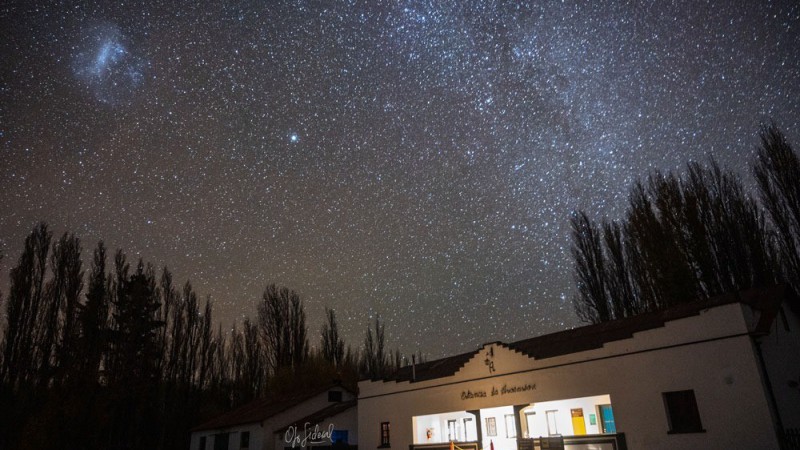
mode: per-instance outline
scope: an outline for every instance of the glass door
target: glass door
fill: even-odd
[[[605,434],[612,434],[617,432],[616,429],[612,407],[609,403],[609,405],[599,405],[600,420],[602,427],[602,432]]]

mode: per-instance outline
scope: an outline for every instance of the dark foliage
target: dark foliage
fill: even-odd
[[[754,172],[758,185],[762,203],[769,215],[777,240],[778,251],[781,259],[782,275],[795,290],[800,293],[800,161],[783,134],[773,123],[772,125],[761,127],[761,145],[758,149],[754,166]],[[793,305],[796,309],[800,310],[800,305]]]
[[[255,323],[248,318],[228,332],[214,323],[212,302],[201,303],[189,281],[178,289],[166,267],[157,277],[154,267],[140,260],[132,270],[123,251],[117,251],[111,268],[107,267],[107,250],[101,241],[94,250],[88,274],[83,272],[80,240],[66,232],[55,244],[46,224],[38,224],[25,240],[23,251],[10,273],[10,291],[4,304],[6,319],[0,343],[0,449],[163,449],[188,448],[191,428],[204,420],[257,398],[280,391],[282,395],[321,386],[337,380],[354,391],[359,377],[390,373],[403,361],[399,352],[394,352],[395,365],[389,364],[390,356],[386,354],[383,326],[376,322],[376,336],[367,352],[355,351],[341,340],[334,311],[326,309],[326,323],[320,349],[312,352],[308,344],[305,309],[296,292],[273,285],[266,287]]]
[[[643,182],[636,182],[631,191],[628,212],[622,220],[595,222],[582,212],[577,212],[572,219],[575,274],[578,290],[574,303],[577,314],[584,321],[599,322],[625,317],[682,303],[788,280],[798,289],[800,276],[800,163],[782,134],[773,125],[762,129],[754,170],[761,194],[761,205],[746,192],[738,175],[721,169],[713,160],[706,168],[696,163],[687,164],[685,175],[654,172]]]

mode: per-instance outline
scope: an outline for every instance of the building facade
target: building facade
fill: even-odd
[[[472,352],[405,368],[390,379],[359,382],[358,421],[362,449],[447,449],[451,440],[460,449],[525,450],[560,445],[575,449],[671,449],[682,448],[727,449],[734,448],[777,449],[784,429],[800,427],[800,337],[796,295],[787,289],[777,287],[680,306],[667,310],[510,343],[491,342]]]

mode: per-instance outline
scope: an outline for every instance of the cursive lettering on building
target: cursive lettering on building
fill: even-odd
[[[505,384],[500,388],[493,386],[489,389],[490,395],[487,395],[487,390],[466,390],[461,392],[461,400],[464,400],[492,396],[511,394],[529,391],[536,389],[536,383],[527,383],[522,385],[510,385]]]
[[[465,390],[467,391],[462,391],[461,395],[461,399],[463,400],[475,398],[487,397],[486,391],[475,391]]]
[[[312,428],[310,423],[306,422],[303,430],[298,430],[298,426],[291,426],[286,430],[285,437],[285,442],[293,448],[296,446],[301,447],[307,447],[307,444],[315,444],[332,443],[332,434],[334,430],[334,424],[330,423],[328,429],[320,429],[319,423]]]

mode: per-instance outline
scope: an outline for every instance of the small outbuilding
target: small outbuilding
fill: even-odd
[[[294,449],[339,450],[355,450],[358,440],[356,397],[354,393],[337,385],[282,399],[267,398],[256,400],[239,408],[219,416],[192,429],[190,450],[287,450]]]

